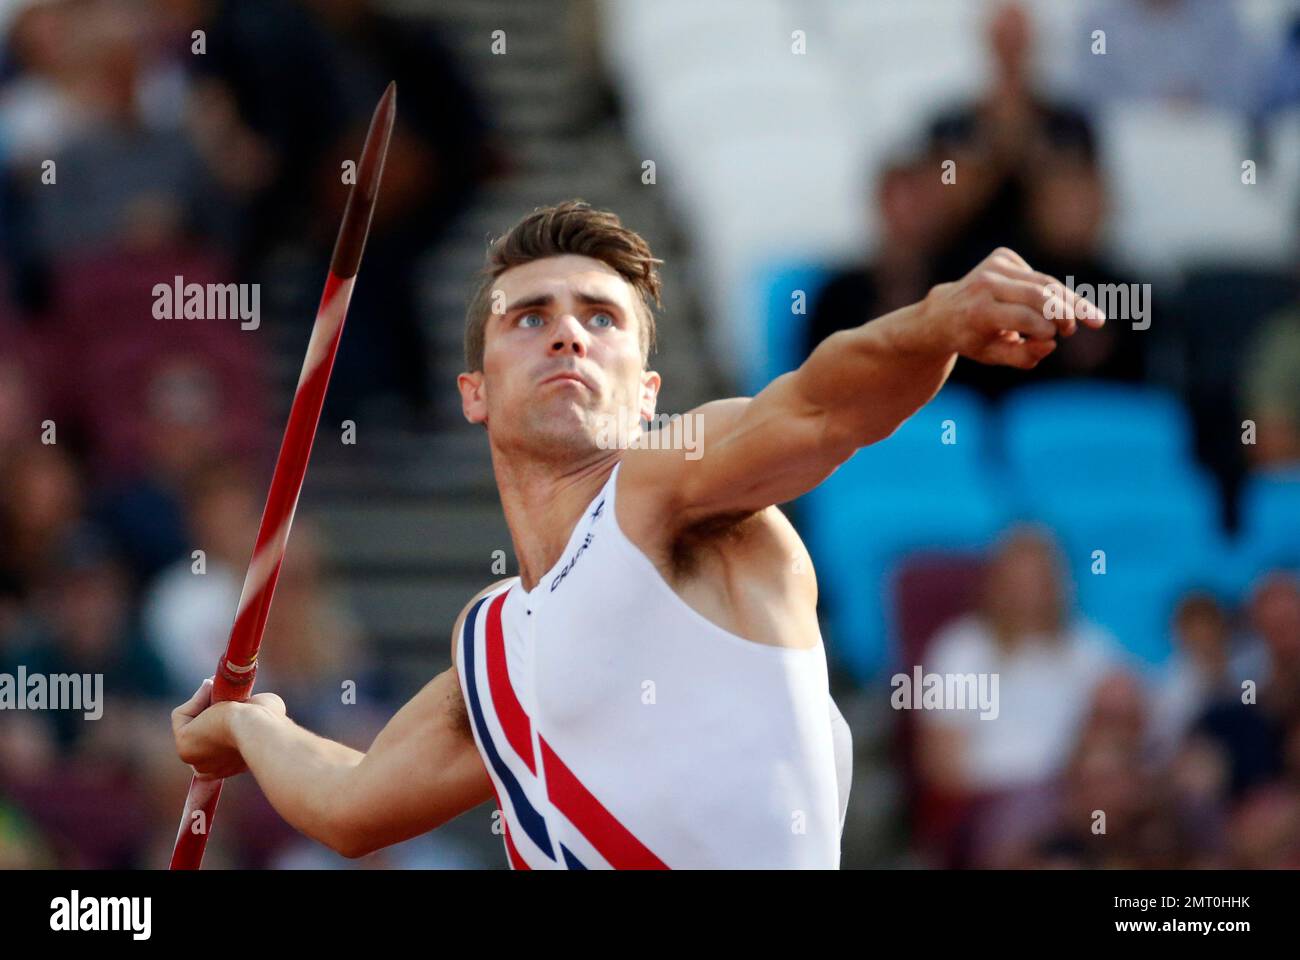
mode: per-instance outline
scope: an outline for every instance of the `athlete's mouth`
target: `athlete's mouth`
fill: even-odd
[[[540,385],[545,385],[549,383],[566,380],[578,383],[592,390],[592,386],[588,381],[575,371],[562,371],[548,377],[542,381]]]

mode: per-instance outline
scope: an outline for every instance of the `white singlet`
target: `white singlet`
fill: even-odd
[[[457,641],[457,671],[475,739],[496,794],[509,862],[513,868],[837,868],[851,772],[851,737],[830,695],[824,648],[793,649],[755,643],[719,628],[680,599],[646,556],[623,534],[614,516],[618,466],[584,511],[556,565],[527,593],[515,577],[474,602]]]

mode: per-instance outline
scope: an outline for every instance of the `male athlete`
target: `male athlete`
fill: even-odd
[[[661,376],[647,369],[660,283],[649,247],[612,214],[572,201],[534,211],[494,244],[466,321],[466,371],[457,378],[465,417],[484,428],[520,574],[490,585],[467,603],[451,633],[452,664],[399,711],[365,754],[315,735],[288,720],[283,701],[271,692],[210,706],[210,680],[172,715],[178,754],[203,778],[223,778],[249,769],[276,810],[297,829],[351,858],[431,830],[493,797],[501,812],[506,855],[514,868],[837,868],[850,767],[848,731],[830,699],[812,563],[792,526],[776,506],[812,490],[859,448],[884,439],[939,391],[958,356],[1030,370],[1075,328],[1075,317],[1100,327],[1101,313],[1009,250],[999,249],[962,280],[937,286],[922,301],[826,339],[798,369],[779,377],[755,397],[713,401],[691,412],[696,442],[687,446],[680,420],[660,442],[610,444],[610,422],[653,421]]]

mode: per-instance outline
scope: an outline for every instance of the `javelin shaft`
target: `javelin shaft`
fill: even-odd
[[[395,84],[390,83],[374,112],[339,231],[323,293],[289,415],[227,648],[216,667],[211,702],[248,700],[256,677],[257,659],[278,576],[305,475],[349,301],[367,237],[395,115]],[[202,781],[192,779],[170,866],[174,869],[197,869],[201,864],[223,781]]]

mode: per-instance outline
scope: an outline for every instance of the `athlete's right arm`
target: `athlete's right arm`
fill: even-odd
[[[229,776],[248,768],[277,812],[295,828],[347,857],[357,857],[428,831],[491,798],[491,786],[470,730],[454,664],[456,639],[470,605],[465,606],[453,631],[453,667],[434,678],[391,719],[365,754],[305,730],[287,718],[278,697],[262,693],[246,703],[221,703],[207,708],[208,684],[172,714],[178,754],[202,776]]]

